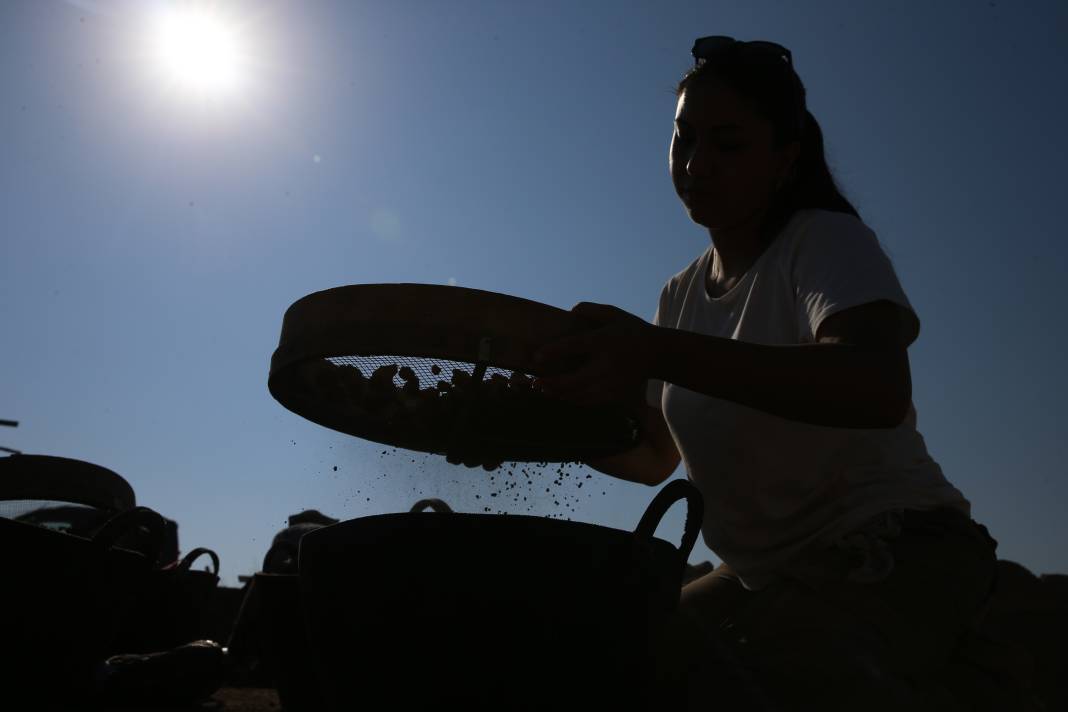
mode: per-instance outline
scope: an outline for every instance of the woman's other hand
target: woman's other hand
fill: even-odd
[[[656,327],[636,316],[610,305],[581,302],[571,311],[591,323],[592,330],[547,344],[533,356],[540,371],[546,374],[535,381],[535,386],[550,395],[582,405],[593,405],[610,402],[630,402],[651,374],[654,358],[653,339]]]

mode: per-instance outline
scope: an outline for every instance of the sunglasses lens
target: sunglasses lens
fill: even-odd
[[[735,39],[728,36],[709,36],[696,39],[691,52],[696,61],[706,59],[716,52],[721,51],[730,47],[737,43]]]
[[[771,55],[789,62],[791,61],[791,53],[784,47],[775,43],[760,41],[752,41],[747,44],[755,50]]]
[[[742,50],[755,56],[774,57],[780,61],[785,61],[788,65],[792,65],[791,53],[784,47],[776,43],[761,41],[755,41],[741,42],[727,36],[711,36],[697,39],[691,51],[697,66],[717,53],[737,46]]]

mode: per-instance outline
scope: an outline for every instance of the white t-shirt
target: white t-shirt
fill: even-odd
[[[650,380],[650,404],[662,409],[689,478],[705,496],[705,517],[702,530],[707,546],[736,571],[747,588],[760,589],[776,578],[776,572],[810,547],[827,544],[878,514],[895,509],[930,509],[948,504],[970,515],[970,503],[945,478],[917,430],[914,407],[898,427],[885,429],[855,429],[820,426],[787,419],[670,384]],[[832,313],[874,301],[889,300],[912,311],[891,264],[872,231],[853,215],[817,209],[799,210],[732,290],[714,299],[706,291],[706,278],[714,250],[712,246],[664,286],[654,324],[758,344],[783,345],[813,343],[820,323]]]

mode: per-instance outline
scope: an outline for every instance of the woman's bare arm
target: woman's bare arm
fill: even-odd
[[[669,478],[679,464],[680,456],[675,443],[660,410],[651,407],[643,404],[640,419],[642,439],[637,447],[616,455],[586,462],[585,464],[598,471],[628,481],[650,485],[657,485]]]
[[[819,425],[854,428],[889,428],[901,424],[911,401],[911,385],[906,347],[917,334],[908,312],[889,302],[877,302],[847,309],[828,317],[818,329],[817,343],[801,345],[760,345],[652,325],[619,310],[601,305],[581,305],[574,310],[603,318],[603,328],[547,347],[542,358],[549,362],[562,356],[585,355],[585,365],[573,372],[539,378],[541,388],[579,403],[609,402],[640,379],[656,378],[702,394],[731,401],[789,419]]]

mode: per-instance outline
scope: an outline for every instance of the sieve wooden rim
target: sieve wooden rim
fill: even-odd
[[[392,355],[478,362],[480,341],[488,337],[492,342],[489,364],[500,368],[538,374],[539,369],[532,359],[534,351],[550,341],[582,332],[588,325],[581,317],[549,305],[509,295],[462,287],[404,283],[349,285],[309,294],[291,305],[285,312],[279,344],[271,359],[270,383],[280,371],[304,359],[360,355]]]
[[[534,352],[547,343],[588,330],[590,322],[570,312],[538,302],[499,293],[452,286],[401,283],[352,285],[315,292],[293,303],[285,313],[279,345],[272,357],[268,386],[273,397],[292,412],[320,425],[365,439],[424,452],[443,452],[421,436],[399,433],[386,424],[366,420],[354,422],[351,415],[310,393],[300,373],[301,365],[312,360],[352,356],[432,359],[473,364],[483,361],[495,368],[536,375],[544,373],[532,359]],[[585,410],[589,439],[567,443],[509,439],[510,460],[567,461],[614,454],[635,444],[635,423],[627,414],[610,407]]]
[[[136,504],[135,494],[130,484],[118,474],[107,468],[81,460],[47,455],[17,454],[0,458],[0,500],[46,500],[66,502],[108,510],[121,511],[132,509]]]

